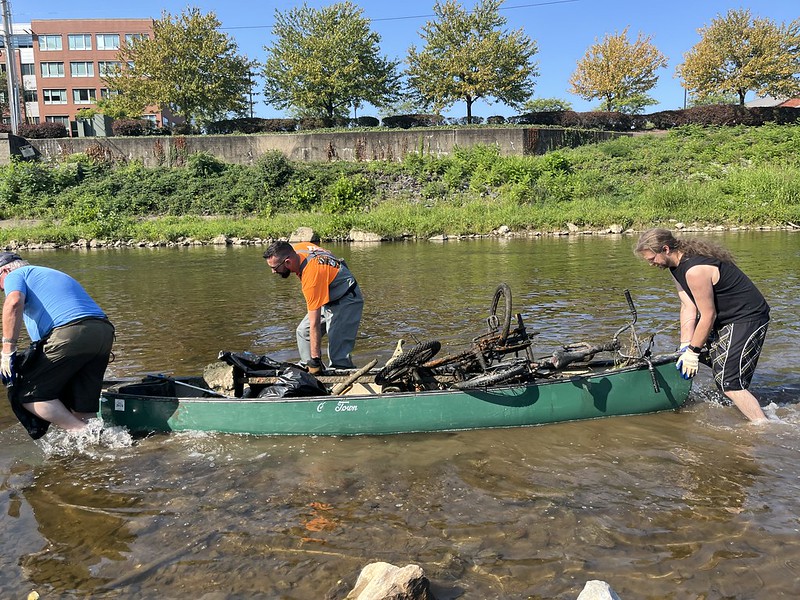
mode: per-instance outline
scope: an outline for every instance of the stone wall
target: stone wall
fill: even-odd
[[[207,152],[229,163],[251,164],[268,151],[276,149],[294,161],[363,161],[380,160],[399,161],[409,153],[418,152],[437,157],[450,154],[455,147],[469,147],[477,145],[497,145],[503,156],[541,154],[554,149],[597,142],[624,134],[611,132],[528,128],[477,128],[429,129],[418,128],[407,130],[365,131],[239,135],[170,136],[37,139],[27,140],[44,158],[60,160],[72,154],[88,152],[95,156],[101,153],[114,160],[140,160],[148,167],[162,165],[181,166],[191,153]],[[9,158],[2,151],[0,155],[0,164],[7,164]]]

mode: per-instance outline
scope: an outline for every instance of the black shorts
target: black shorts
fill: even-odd
[[[721,392],[731,391],[746,390],[749,386],[759,358],[767,331],[769,319],[726,324],[719,329],[712,332],[709,338],[711,365],[716,385]]]
[[[91,318],[78,321],[53,329],[38,351],[22,371],[18,388],[18,399],[22,404],[59,399],[71,410],[83,413],[98,412],[104,374],[110,358],[114,337],[114,327],[108,320]]]

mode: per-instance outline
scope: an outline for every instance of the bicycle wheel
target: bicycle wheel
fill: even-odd
[[[498,345],[504,345],[509,334],[512,314],[512,296],[510,286],[505,283],[501,283],[496,289],[491,306],[489,319],[490,325],[500,329],[500,333]],[[504,312],[498,319],[497,312],[501,298],[504,300]]]
[[[384,385],[400,378],[414,368],[420,367],[438,353],[441,348],[441,342],[434,340],[420,343],[416,345],[396,358],[388,362],[378,373],[375,377],[375,382],[380,385]]]
[[[481,375],[465,381],[455,383],[454,387],[458,389],[471,389],[488,386],[512,379],[521,375],[529,371],[527,363],[521,363],[501,371]]]

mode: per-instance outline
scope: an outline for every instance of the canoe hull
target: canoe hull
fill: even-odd
[[[101,401],[101,415],[106,424],[123,426],[135,433],[191,430],[270,435],[370,435],[532,426],[574,420],[650,413],[677,409],[687,401],[692,382],[683,380],[670,359],[655,366],[656,390],[647,367],[631,367],[589,375],[580,375],[554,380],[473,390],[449,390],[371,395],[325,396],[305,398],[271,399],[210,398],[148,396],[124,392],[125,386],[113,386],[104,392]]]

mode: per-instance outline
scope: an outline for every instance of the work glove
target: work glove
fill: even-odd
[[[677,350],[677,351],[682,353],[687,349],[690,344],[690,341],[681,341]]]
[[[676,367],[681,373],[683,378],[688,380],[694,377],[697,373],[699,365],[699,354],[687,348],[679,357],[676,363]]]
[[[17,373],[16,370],[16,350],[8,353],[4,352],[1,353],[0,368],[0,378],[3,384],[7,386],[15,381]]]
[[[321,374],[323,370],[323,366],[322,362],[320,358],[315,358],[311,357],[307,363],[307,369],[309,373],[313,375],[317,375]]]

